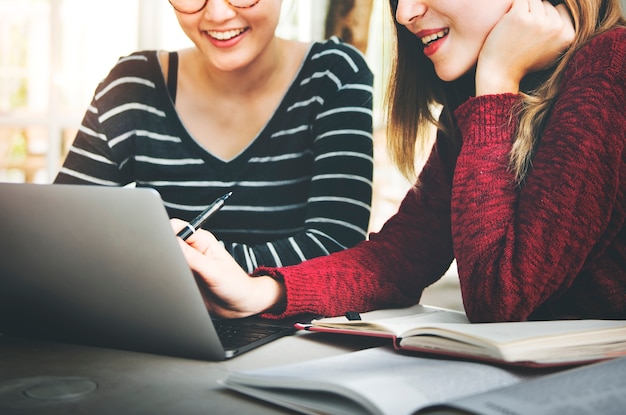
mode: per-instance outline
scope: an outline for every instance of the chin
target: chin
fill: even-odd
[[[436,71],[436,74],[438,78],[445,82],[450,82],[455,80],[459,78],[461,74],[455,73],[453,74],[449,72],[444,72]]]
[[[452,65],[448,64],[444,66],[446,67],[440,66],[435,65],[434,69],[436,74],[438,78],[445,82],[451,82],[457,80],[465,75],[469,70],[468,68],[462,67],[458,65]]]

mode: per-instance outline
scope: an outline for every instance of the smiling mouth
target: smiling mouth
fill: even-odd
[[[208,34],[211,38],[222,41],[226,41],[234,38],[242,34],[243,33],[247,30],[246,28],[242,28],[240,29],[235,29],[224,31],[207,31]]]
[[[450,29],[444,29],[440,31],[426,36],[425,36],[421,38],[422,43],[426,46],[435,41],[444,37],[448,34],[449,30]]]

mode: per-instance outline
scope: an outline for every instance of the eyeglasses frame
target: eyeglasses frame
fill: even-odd
[[[179,10],[172,2],[172,0],[168,0],[171,6],[178,12],[184,14],[194,14],[199,12],[203,10],[206,6],[209,0],[204,0],[204,2],[202,6],[198,9],[195,11],[191,11],[193,12]],[[246,6],[237,6],[233,4],[232,4],[230,0],[226,0],[228,4],[232,7],[239,9],[247,9],[253,7],[261,1],[259,0],[254,1],[252,5]]]

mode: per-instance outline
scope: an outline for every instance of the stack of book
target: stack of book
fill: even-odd
[[[435,307],[418,305],[405,309],[383,310],[360,314],[352,313],[345,317],[326,318],[296,325],[301,329],[310,331],[391,338],[389,347],[374,348],[323,359],[257,370],[232,372],[223,382],[224,387],[307,414],[377,414],[381,415],[424,414],[540,414],[571,413],[575,409],[576,414],[623,414],[626,407],[626,320],[574,320],[471,324],[463,313]]]

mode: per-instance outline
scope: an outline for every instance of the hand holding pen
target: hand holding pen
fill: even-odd
[[[185,240],[204,224],[204,222],[212,216],[221,209],[225,202],[232,194],[232,191],[222,196],[217,199],[212,203],[201,213],[184,227],[177,235],[179,237],[184,240]]]

